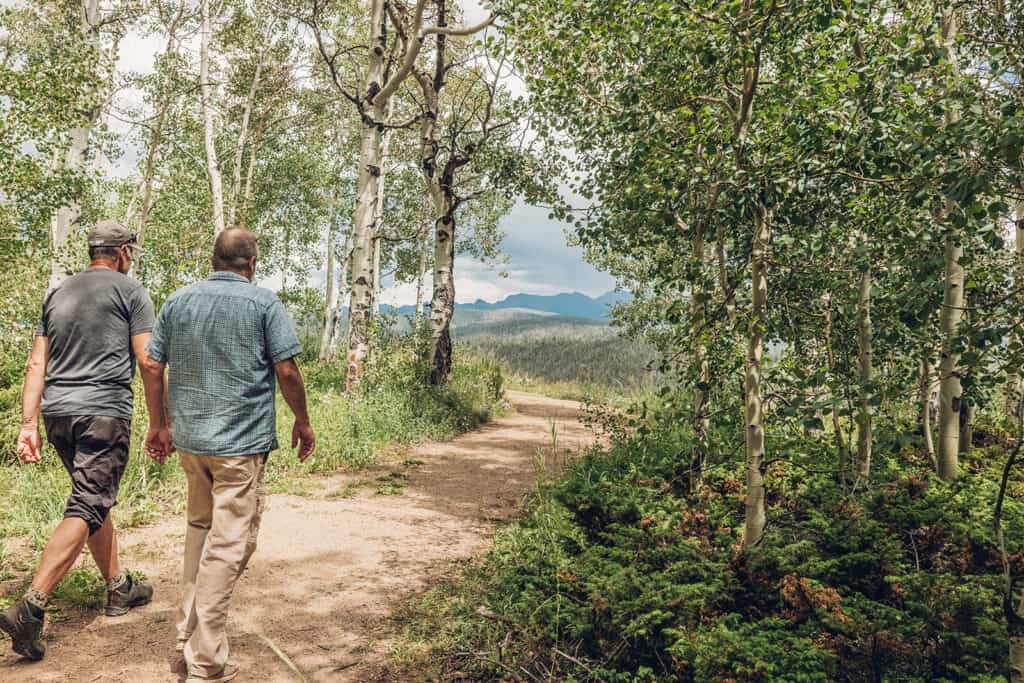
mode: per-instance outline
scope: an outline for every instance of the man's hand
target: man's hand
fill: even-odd
[[[168,457],[175,451],[172,436],[169,429],[162,427],[153,427],[151,426],[146,434],[144,449],[146,454],[151,458],[160,464],[163,465]]]
[[[315,446],[315,435],[312,427],[309,422],[303,422],[295,421],[292,432],[292,449],[301,443],[301,446],[298,451],[298,457],[300,461],[304,461],[314,452]]]
[[[39,462],[41,458],[41,448],[42,444],[39,432],[38,425],[22,425],[17,442],[17,453],[22,463],[26,464]]]

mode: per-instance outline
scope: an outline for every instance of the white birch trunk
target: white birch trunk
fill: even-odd
[[[210,12],[210,0],[201,0],[202,21],[200,57],[200,102],[204,131],[204,145],[206,157],[208,181],[210,186],[215,236],[225,229],[223,186],[216,150],[215,138],[214,115],[211,102],[212,90],[210,79],[210,45],[212,30]]]
[[[872,451],[872,426],[873,414],[871,385],[873,381],[873,333],[871,315],[871,299],[872,277],[870,257],[860,276],[858,303],[858,360],[860,391],[860,404],[858,414],[858,460],[861,477],[870,477]]]
[[[336,292],[334,284],[334,260],[336,225],[336,217],[331,210],[327,237],[325,309],[318,355],[318,359],[323,362],[328,356],[331,335],[334,325],[333,317],[336,311],[337,303],[335,298]]]
[[[264,53],[262,49],[258,57],[254,75],[245,103],[234,157],[230,213],[228,221],[229,225],[235,225],[238,219],[238,212],[240,204],[241,180],[241,169],[249,131],[249,124],[251,115],[261,78],[264,58]]]
[[[343,333],[343,324],[344,318],[342,310],[342,306],[350,290],[350,277],[351,249],[353,232],[350,228],[346,233],[341,260],[337,267],[338,276],[337,285],[337,295],[335,299],[335,306],[331,314],[331,330],[328,345],[327,360],[332,361],[337,358],[338,349],[342,341],[346,337]]]
[[[453,270],[454,266],[455,210],[454,199],[451,192],[451,184],[454,171],[449,160],[444,169],[438,168],[437,120],[439,113],[439,92],[437,87],[442,81],[436,77],[432,80],[421,74],[419,79],[425,100],[425,115],[421,122],[421,167],[433,205],[436,218],[434,228],[435,235],[431,306],[429,317],[432,341],[431,367],[428,381],[432,384],[441,384],[447,380],[451,367],[451,351],[450,324],[454,313],[455,293]],[[438,49],[437,64],[444,64],[443,43]]]
[[[962,390],[958,368],[959,356],[953,346],[963,312],[964,269],[960,262],[963,255],[963,246],[958,243],[959,235],[951,235],[946,240],[944,255],[945,265],[945,288],[942,308],[940,314],[940,330],[942,338],[942,347],[939,366],[940,394],[938,461],[938,473],[941,478],[948,481],[955,479],[959,473],[958,453],[959,443],[960,412],[962,405]]]
[[[850,458],[848,445],[842,427],[838,411],[834,399],[831,411],[831,418],[838,451],[838,457],[837,478],[841,484],[847,484],[850,478]],[[825,301],[823,334],[826,351],[827,366],[830,376],[835,372],[835,355],[832,340],[832,330],[833,316],[831,295],[825,295]]]
[[[382,242],[380,236],[374,237],[373,252],[373,277],[372,312],[374,316],[380,315],[380,300],[382,291],[381,276],[381,252]]]
[[[260,120],[253,137],[252,143],[250,145],[248,162],[246,172],[246,179],[244,189],[242,193],[242,199],[238,214],[237,221],[242,224],[246,223],[251,206],[254,188],[254,178],[256,159],[261,145],[264,120]]]
[[[382,290],[381,271],[381,261],[382,239],[384,232],[384,220],[386,165],[389,154],[391,135],[386,129],[381,135],[380,173],[377,179],[373,244],[373,315],[378,315],[380,310],[380,299]],[[386,122],[391,120],[394,99],[388,101]]]
[[[365,88],[370,104],[368,113],[373,121],[362,120],[362,133],[353,222],[353,244],[351,289],[350,294],[346,384],[350,388],[361,383],[370,342],[369,331],[373,292],[373,261],[374,213],[381,162],[382,122],[387,102],[379,94],[385,74],[384,56],[386,51],[385,14],[384,0],[371,0],[371,47]]]
[[[1016,204],[1014,216],[1014,230],[1016,263],[1015,274],[1016,272],[1015,283],[1018,290],[1024,287],[1024,199],[1020,199]],[[1018,369],[1012,375],[1008,385],[1007,412],[1016,418],[1021,396],[1024,392],[1024,375]],[[1020,342],[1021,337],[1020,333],[1015,331],[1012,338]],[[1017,189],[1024,195],[1024,186]]]
[[[155,115],[150,142],[147,152],[143,176],[139,194],[141,203],[136,228],[137,242],[144,247],[149,215],[152,209],[153,185],[163,137],[163,131],[169,109],[177,96],[172,92],[162,93]],[[178,51],[177,31],[184,19],[185,11],[185,4],[183,0],[179,3],[177,11],[167,28],[168,37],[164,55],[177,55]],[[134,269],[136,277],[141,277],[144,253],[136,255]],[[131,215],[131,210],[129,210],[129,220]]]
[[[932,410],[933,378],[933,367],[927,353],[923,353],[920,363],[920,389],[919,402],[921,414],[920,415],[925,452],[937,470],[938,464],[936,458],[931,420]]]
[[[764,481],[765,469],[765,437],[763,403],[761,390],[763,349],[767,302],[767,262],[771,215],[766,207],[759,205],[754,208],[754,218],[751,261],[752,302],[748,333],[749,337],[744,387],[746,427],[746,485],[744,545],[749,547],[759,542],[763,534],[766,521],[766,495]]]
[[[81,207],[76,199],[58,208],[52,216],[50,225],[51,271],[49,286],[52,290],[73,274],[75,270],[70,245],[71,239],[81,214]],[[70,131],[68,147],[62,160],[58,163],[64,170],[74,173],[85,172],[87,154],[92,129],[99,115],[100,109],[99,104],[93,104],[82,116],[80,125]],[[101,48],[99,28],[100,20],[99,0],[82,0],[80,29],[85,42],[98,54]]]
[[[940,318],[940,330],[942,342],[939,370],[940,388],[939,440],[937,457],[938,463],[938,475],[948,482],[959,476],[959,438],[962,391],[959,366],[960,354],[954,350],[955,338],[963,315],[964,305],[964,283],[965,275],[961,260],[963,256],[963,235],[958,232],[947,234],[944,251],[944,295]],[[948,58],[957,72],[955,46],[957,23],[953,10],[948,10],[941,22],[942,37]],[[952,110],[946,117],[947,125],[959,121],[959,114]],[[946,207],[947,215],[954,209],[947,200]]]
[[[430,319],[434,350],[429,380],[431,384],[441,384],[446,382],[451,370],[452,352],[450,325],[454,314],[455,290],[453,273],[454,259],[455,230],[454,207],[449,196],[442,198],[441,214],[435,224],[434,264]]]
[[[425,228],[422,235],[420,249],[420,255],[416,283],[415,321],[418,327],[423,317],[424,298],[423,296],[428,257],[429,238],[430,232],[429,228]]]
[[[710,420],[707,414],[709,375],[709,365],[706,346],[703,341],[705,323],[703,289],[704,238],[702,225],[698,222],[694,227],[691,245],[691,257],[698,271],[698,285],[691,285],[691,308],[692,328],[699,331],[700,337],[695,343],[693,353],[693,362],[696,375],[692,409],[692,427],[694,431],[694,442],[691,455],[691,490],[696,491],[702,483],[707,456],[708,436],[710,429]]]

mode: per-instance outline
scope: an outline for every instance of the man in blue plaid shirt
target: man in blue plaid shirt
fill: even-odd
[[[286,311],[275,293],[252,285],[258,254],[256,236],[245,228],[232,228],[219,234],[214,245],[213,272],[209,278],[173,293],[160,311],[147,352],[150,357],[142,371],[154,381],[163,379],[165,365],[169,367],[168,398],[172,435],[189,484],[182,603],[177,626],[178,648],[190,682],[232,680],[239,670],[228,662],[227,613],[234,584],[254,551],[264,500],[263,471],[269,452],[276,449],[275,389],[277,385],[295,416],[291,447],[299,445],[298,458],[304,461],[314,451],[315,437],[308,416],[304,385],[295,358],[302,350]],[[162,462],[169,455],[154,442],[149,455]]]

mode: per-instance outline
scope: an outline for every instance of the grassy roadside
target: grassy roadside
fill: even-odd
[[[267,479],[270,490],[300,493],[314,476],[337,471],[359,471],[374,463],[378,454],[390,448],[421,441],[449,439],[488,419],[501,399],[502,379],[498,365],[485,357],[465,354],[457,360],[450,383],[442,388],[424,387],[409,347],[398,347],[378,356],[359,392],[344,394],[344,368],[337,364],[305,367],[310,414],[318,436],[318,451],[307,463],[299,463],[290,449],[291,413],[278,396],[278,430],[281,449],[270,456]],[[0,600],[0,606],[20,592],[21,580],[34,566],[44,543],[61,518],[71,484],[56,455],[48,447],[41,464],[29,467],[5,461],[0,466],[0,539]],[[136,391],[136,408],[129,464],[122,480],[119,504],[113,511],[115,524],[121,529],[144,524],[168,512],[180,511],[184,503],[185,478],[175,460],[161,467],[142,454],[142,440],[147,426],[141,388]],[[102,581],[89,563],[66,578],[55,596],[56,604],[87,606],[102,598]],[[402,482],[380,483],[381,490],[388,494]],[[0,452],[13,451],[13,444],[2,443]]]

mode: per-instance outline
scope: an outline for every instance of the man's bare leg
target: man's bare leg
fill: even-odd
[[[119,575],[121,571],[119,560],[116,533],[112,520],[112,515],[108,513],[102,527],[89,537],[87,542],[91,553],[102,576],[108,582]]]
[[[67,517],[60,522],[44,549],[41,562],[30,589],[48,596],[70,570],[81,553],[89,536],[89,527],[83,519],[75,517]]]

